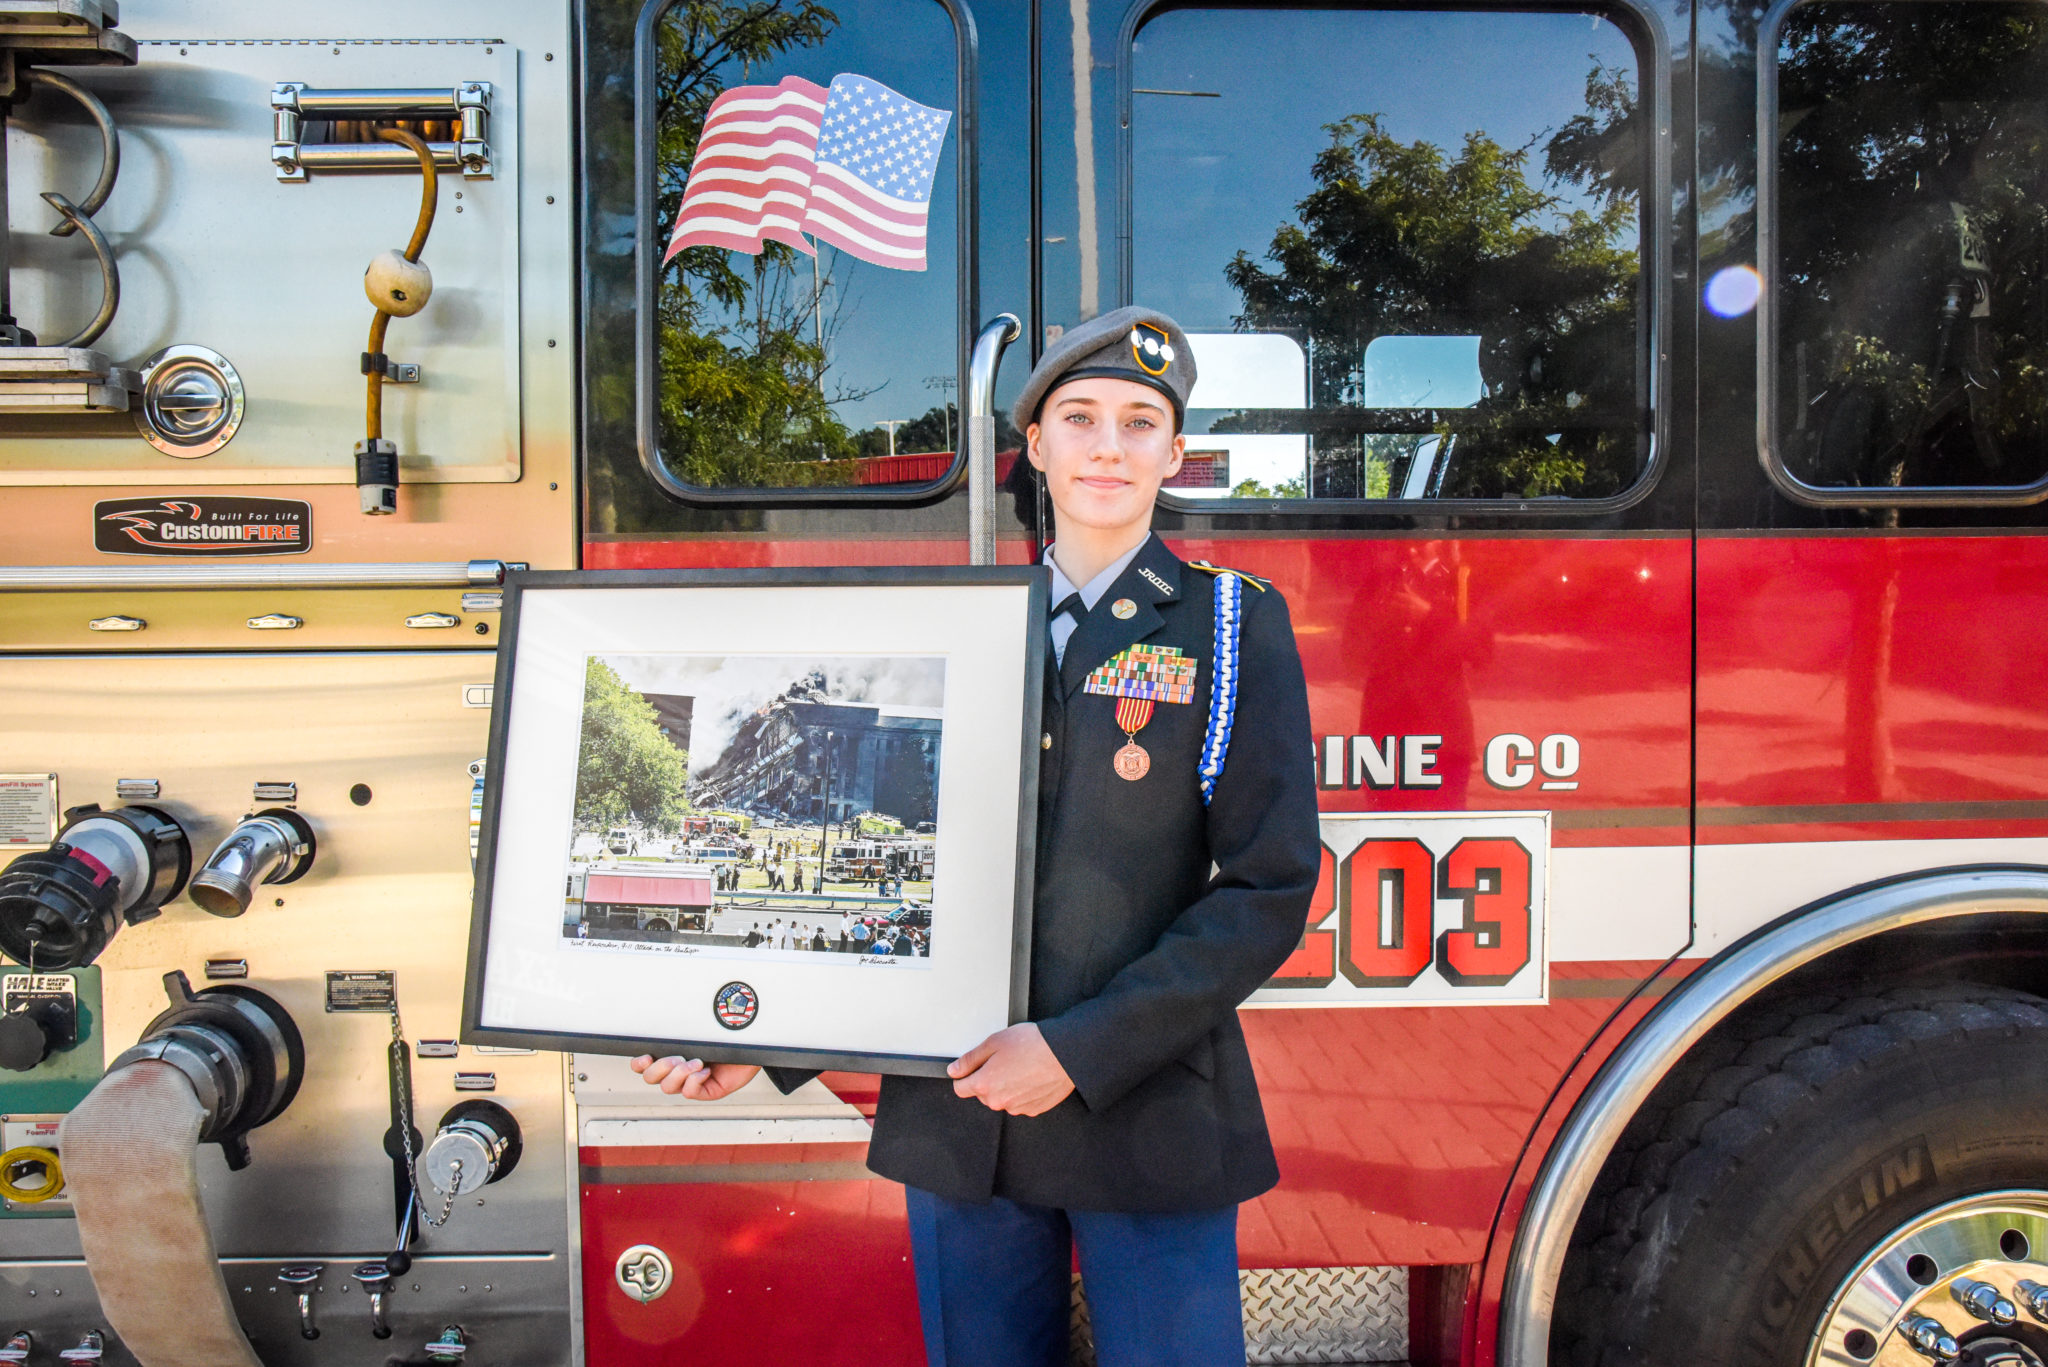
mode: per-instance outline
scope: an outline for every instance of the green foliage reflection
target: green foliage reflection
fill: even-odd
[[[1542,176],[1530,166],[1533,147],[1507,148],[1482,132],[1470,132],[1454,154],[1426,141],[1399,142],[1376,114],[1358,114],[1326,126],[1331,139],[1311,168],[1315,187],[1296,207],[1298,221],[1280,226],[1261,262],[1240,251],[1224,273],[1242,299],[1241,328],[1292,331],[1310,345],[1315,455],[1306,493],[1316,497],[1385,497],[1391,473],[1423,451],[1447,451],[1429,491],[1439,497],[1591,497],[1617,493],[1633,482],[1637,469],[1638,216],[1643,153],[1635,93],[1626,75],[1596,64],[1587,81],[1586,110],[1548,137]],[[1477,334],[1483,397],[1470,408],[1376,411],[1360,407],[1365,349],[1376,337]],[[1300,431],[1301,416],[1245,414],[1214,425],[1216,431]]]

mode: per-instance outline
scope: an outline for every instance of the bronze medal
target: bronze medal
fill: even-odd
[[[1195,661],[1184,658],[1178,647],[1132,646],[1088,673],[1085,692],[1115,697],[1115,724],[1126,734],[1127,744],[1113,755],[1113,769],[1126,782],[1144,779],[1150,768],[1150,755],[1136,743],[1136,735],[1150,720],[1159,701],[1182,705],[1192,701]],[[1136,605],[1129,600],[1120,600],[1110,609],[1115,616],[1135,615]]]
[[[1135,742],[1135,735],[1151,718],[1154,708],[1153,700],[1126,696],[1118,699],[1116,710],[1116,721],[1126,735],[1128,743],[1113,756],[1113,767],[1119,776],[1128,781],[1136,781],[1144,777],[1150,768],[1149,753]]]

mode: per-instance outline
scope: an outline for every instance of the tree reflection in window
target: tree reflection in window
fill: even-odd
[[[2044,176],[2048,155],[2048,12],[2022,4],[1823,3],[1791,10],[1778,37],[1777,204],[1778,332],[1774,352],[1779,452],[1790,470],[1810,483],[1834,486],[1990,485],[2031,483],[2048,470],[2042,403],[2048,396],[2048,244]]]
[[[932,189],[927,272],[914,274],[869,266],[828,246],[814,259],[782,243],[767,243],[757,257],[710,246],[685,247],[663,269],[657,293],[656,403],[662,460],[681,481],[699,487],[771,488],[923,484],[946,474],[959,426],[952,400],[957,342],[954,305],[957,270],[951,209],[958,156],[949,148]],[[660,180],[656,221],[663,240],[674,223],[709,107],[726,88],[798,75],[826,86],[837,71],[856,70],[950,109],[954,103],[953,30],[944,8],[926,0],[679,0],[664,16],[657,33],[655,129]]]
[[[1236,306],[1221,326],[1294,335],[1309,357],[1309,410],[1239,410],[1209,419],[1210,434],[1308,432],[1308,462],[1300,477],[1239,483],[1239,496],[1334,498],[1590,498],[1620,494],[1636,481],[1645,457],[1639,210],[1645,163],[1632,48],[1612,24],[1589,15],[1486,13],[1487,41],[1497,51],[1540,42],[1544,57],[1582,56],[1583,96],[1558,82],[1554,66],[1531,57],[1530,78],[1486,85],[1452,73],[1442,56],[1462,46],[1473,15],[1420,12],[1263,12],[1265,24],[1296,26],[1322,66],[1347,78],[1270,80],[1254,55],[1203,66],[1202,24],[1223,33],[1227,12],[1178,12],[1141,32],[1154,38],[1158,85],[1215,87],[1249,140],[1280,120],[1325,119],[1304,193],[1266,240],[1239,243],[1221,269]],[[1477,372],[1454,402],[1374,384],[1372,358],[1398,343],[1460,338],[1475,343]],[[1147,162],[1186,161],[1195,102],[1151,101],[1135,110],[1137,297],[1147,299]],[[1413,63],[1432,73],[1433,85],[1395,76]],[[1338,100],[1354,112],[1328,117]],[[1402,136],[1423,127],[1436,137]]]

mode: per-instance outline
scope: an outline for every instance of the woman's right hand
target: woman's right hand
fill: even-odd
[[[732,1094],[752,1080],[760,1071],[760,1066],[731,1063],[706,1064],[701,1061],[672,1056],[656,1059],[649,1054],[632,1059],[630,1066],[647,1084],[659,1086],[664,1093],[699,1100],[717,1100]]]

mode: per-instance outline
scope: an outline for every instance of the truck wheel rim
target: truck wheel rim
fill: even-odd
[[[1923,1367],[1930,1363],[1954,1363],[1961,1367],[2048,1367],[2048,1195],[2044,1190],[2008,1190],[1966,1198],[1929,1210],[1893,1232],[1865,1256],[1833,1296],[1816,1329],[1806,1361],[1808,1367]]]

